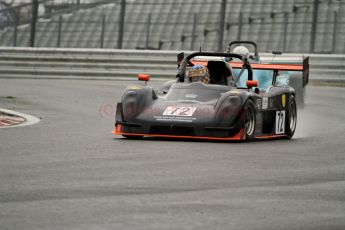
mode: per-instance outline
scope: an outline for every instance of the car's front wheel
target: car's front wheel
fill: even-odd
[[[249,140],[250,140],[254,139],[254,135],[256,123],[256,117],[253,102],[250,100],[248,100],[245,105],[244,108],[245,115],[244,116],[244,130],[246,135],[246,139]]]
[[[285,128],[287,137],[291,139],[294,134],[296,129],[297,121],[297,108],[295,98],[292,94],[291,96],[288,104],[286,115],[286,123],[285,121],[286,126]]]

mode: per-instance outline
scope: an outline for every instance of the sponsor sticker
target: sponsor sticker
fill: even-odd
[[[240,95],[240,91],[239,91],[235,89],[233,90],[232,90],[229,92],[233,95]]]
[[[261,109],[262,107],[262,100],[261,99],[257,99],[256,103],[256,107],[257,109]]]
[[[262,102],[262,109],[264,110],[268,109],[268,98],[267,97],[263,97]]]
[[[163,116],[174,116],[191,117],[193,115],[196,109],[196,107],[192,107],[178,106],[167,106],[163,113]]]
[[[282,100],[281,98],[282,102],[282,107],[285,108],[286,102],[286,95],[284,94],[282,94]]]
[[[198,95],[196,94],[186,94],[185,97],[187,98],[194,99],[198,97]]]
[[[192,122],[197,119],[192,117],[175,116],[154,116],[154,120],[155,119],[158,121],[166,121],[171,122],[175,121],[180,122]]]
[[[142,87],[140,86],[133,85],[135,86],[129,86],[128,89],[131,90],[138,90],[142,89]]]

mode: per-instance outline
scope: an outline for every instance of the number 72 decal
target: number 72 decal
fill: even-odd
[[[190,107],[172,106],[167,106],[163,113],[163,115],[174,116],[184,116],[191,117],[194,113],[196,109],[196,107]]]
[[[276,111],[275,128],[275,133],[278,134],[284,134],[285,132],[285,111]]]

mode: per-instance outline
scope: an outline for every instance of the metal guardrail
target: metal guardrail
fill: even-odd
[[[220,46],[224,38],[231,40],[244,40],[250,37],[258,38],[265,34],[276,35],[256,41],[263,50],[278,50],[289,52],[311,52],[340,53],[344,52],[343,44],[344,34],[340,28],[344,27],[345,23],[342,16],[344,12],[344,1],[334,0],[274,1],[241,1],[211,0],[199,1],[135,0],[26,0],[24,4],[0,9],[0,15],[3,19],[5,29],[0,35],[1,44],[8,46],[21,46],[78,47],[95,48],[93,47],[144,49],[197,49],[198,44],[206,42],[207,47],[213,50],[223,51],[225,47]],[[166,9],[180,9],[175,12],[170,11],[167,13]],[[95,7],[106,4],[111,4],[106,7]],[[304,41],[296,44],[295,39]],[[249,9],[247,13],[239,9]],[[199,8],[208,10],[194,10]],[[176,21],[176,17],[182,19]],[[205,22],[202,18],[208,18]]]
[[[0,47],[0,78],[74,78],[100,79],[104,78],[111,79],[118,77],[134,77],[139,73],[147,73],[155,77],[174,78],[177,70],[176,59],[176,55],[179,51],[126,50],[84,49],[44,48]],[[345,55],[335,54],[328,55],[324,54],[284,54],[283,57],[289,57],[294,58],[302,55],[310,57],[310,80],[345,82]],[[262,58],[273,54],[261,53]],[[192,52],[188,50],[186,53]]]

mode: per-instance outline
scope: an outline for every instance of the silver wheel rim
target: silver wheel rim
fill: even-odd
[[[290,114],[289,119],[290,123],[289,121],[290,130],[293,131],[295,130],[297,121],[296,107],[294,102],[292,102],[290,106],[289,113]]]
[[[250,106],[248,106],[246,115],[245,124],[246,133],[249,137],[250,136],[253,134],[255,126],[255,118],[253,108]]]

